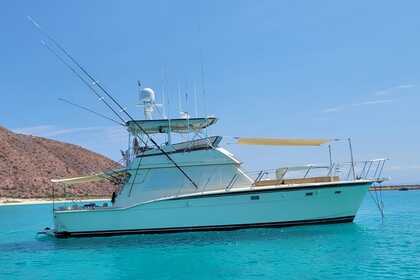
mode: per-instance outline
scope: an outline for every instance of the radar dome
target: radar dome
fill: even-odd
[[[153,103],[155,100],[155,92],[150,88],[142,88],[140,92],[140,97],[143,102],[149,102]]]

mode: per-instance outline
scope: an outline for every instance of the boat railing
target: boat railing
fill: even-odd
[[[372,180],[382,181],[385,179],[382,175],[385,165],[388,160],[387,158],[383,158],[379,159],[367,160],[362,161],[358,161],[353,163],[349,162],[341,163],[343,164],[338,164],[332,168],[332,172],[338,173],[340,169],[346,171],[346,180],[367,180],[365,179]]]
[[[333,163],[327,166],[310,164],[302,166],[294,166],[282,167],[275,169],[269,169],[250,172],[245,173],[254,181],[254,186],[261,186],[275,183],[280,184],[314,183],[319,182],[343,181],[360,180],[375,180],[379,182],[385,180],[382,175],[385,164],[388,159],[384,158],[382,159],[378,159],[358,161],[351,162]]]

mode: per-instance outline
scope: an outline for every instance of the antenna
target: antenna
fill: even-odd
[[[201,25],[200,18],[199,16],[198,23],[198,27],[199,47],[199,53],[200,67],[201,83],[201,87],[203,98],[203,107],[205,116],[207,117],[207,109],[206,98],[205,79],[205,71],[203,55],[202,37],[201,34]],[[207,127],[206,130],[207,132]]]
[[[178,81],[177,93],[178,97],[178,112],[181,113],[182,111],[182,105],[181,98],[180,85]]]
[[[181,109],[183,108],[181,107],[182,101],[180,88],[178,85],[178,96],[179,114],[181,119],[189,119],[190,117],[190,115],[188,111],[188,92],[186,91],[184,95],[185,97],[185,109]]]
[[[170,113],[171,115],[170,106],[170,99],[169,96],[166,100],[167,104],[167,110],[168,116],[167,114],[168,122],[168,126],[169,130],[168,128],[167,138],[167,142],[170,146],[172,143],[172,139],[171,132],[172,134],[171,127],[171,117]]]
[[[92,83],[92,84],[96,86],[117,106],[134,124],[152,143],[159,151],[167,157],[169,161],[173,163],[176,168],[185,176],[196,189],[198,189],[197,185],[192,179],[176,162],[165,150],[161,148],[159,144],[145,131],[143,127],[136,122],[133,118],[109,92],[82,66],[55,40],[47,33],[43,30],[39,24],[34,21],[31,17],[27,17],[39,31],[43,34],[69,59],[76,65],[78,69],[86,75]],[[47,48],[51,50],[61,61],[71,69],[74,69],[57,54],[46,44],[44,44]],[[77,71],[73,71],[81,80],[85,82],[85,80]],[[119,114],[115,112],[112,106],[108,106],[113,112],[125,122],[120,116]],[[107,104],[103,98],[101,100],[106,104]],[[88,82],[87,85],[91,88],[90,84]],[[93,90],[93,92],[97,92]]]
[[[194,103],[195,111],[195,115],[198,119],[199,116],[198,111],[198,107],[197,92],[197,88],[195,83],[194,82],[194,87],[193,91],[194,95]]]
[[[162,104],[161,102],[162,106],[162,116],[163,118],[167,118],[166,114],[166,110],[164,105],[165,103],[166,98],[165,97],[165,92],[163,89],[162,96]]]
[[[201,23],[200,18],[202,17],[198,17],[198,27],[199,47],[199,51],[200,67],[201,81],[201,85],[203,100],[203,107],[204,115],[207,119],[208,116],[207,109],[206,97],[205,80],[205,70],[204,65],[202,40],[201,31]],[[205,131],[205,136],[207,139],[208,135],[208,126],[206,126]],[[200,1],[199,4],[200,6]],[[200,13],[200,8],[199,11]]]
[[[188,92],[185,92],[185,104],[186,110],[184,112],[186,116],[187,114],[189,118],[189,99]]]
[[[170,108],[166,109],[166,85],[166,66],[164,65],[162,72],[162,117],[164,118],[168,118],[167,114],[167,110]]]

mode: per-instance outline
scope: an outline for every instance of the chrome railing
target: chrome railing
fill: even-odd
[[[347,180],[360,180],[364,179],[375,180],[380,181],[385,179],[382,176],[383,171],[385,164],[388,159],[377,159],[361,161],[353,162],[355,163],[348,162],[341,164],[333,164],[331,170],[332,176],[336,176],[342,171],[347,171],[340,173],[347,176],[341,176]]]
[[[271,169],[249,172],[245,172],[254,182],[254,184],[265,180],[272,180],[303,179],[315,177],[337,177],[341,180],[371,180],[382,181],[386,179],[382,177],[383,168],[388,159],[377,159],[351,162],[337,163],[332,163],[330,166],[316,165],[311,164],[302,166],[296,166],[282,167],[275,169]]]

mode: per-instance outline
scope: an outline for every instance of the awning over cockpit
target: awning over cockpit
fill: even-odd
[[[319,146],[326,143],[330,142],[330,140],[326,139],[299,139],[265,138],[251,138],[239,137],[235,137],[237,141],[237,144],[258,145],[269,145],[292,146]]]
[[[149,134],[160,133],[166,133],[170,131],[176,133],[186,133],[190,132],[204,129],[216,123],[218,118],[212,117],[206,118],[198,118],[176,119],[169,119],[147,120],[142,120],[128,121],[127,123],[128,131],[132,134],[138,134],[142,132],[139,126],[143,129]]]
[[[70,178],[56,179],[51,179],[51,182],[56,183],[61,183],[67,185],[81,184],[82,183],[95,182],[107,179],[110,180],[115,180],[123,177],[127,174],[128,174],[126,170],[124,169],[117,169],[119,170],[114,170],[100,173],[92,175],[77,177]]]

